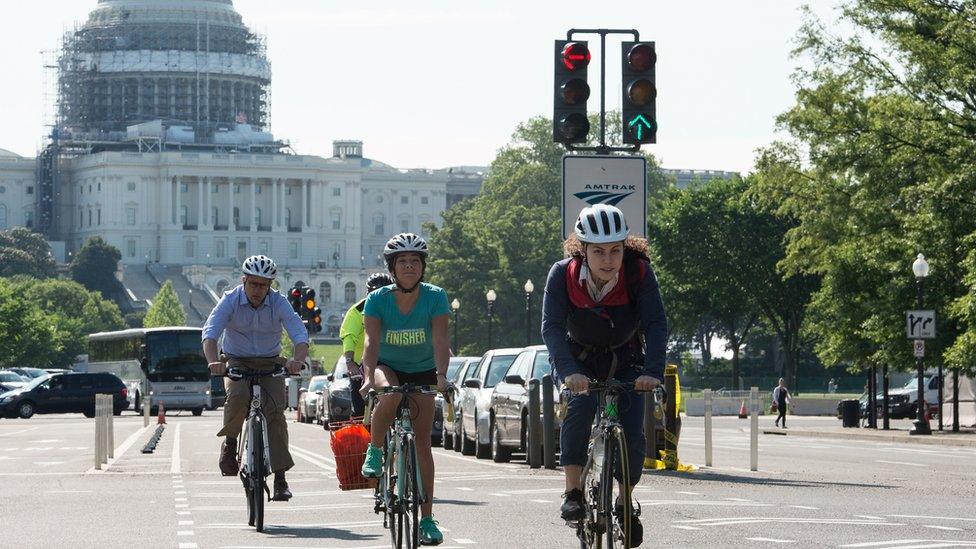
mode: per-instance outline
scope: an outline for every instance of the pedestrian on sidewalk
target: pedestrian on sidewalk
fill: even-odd
[[[791,402],[790,394],[789,391],[785,385],[785,380],[780,377],[778,386],[774,388],[772,394],[773,402],[777,405],[778,415],[775,423],[778,428],[780,420],[782,420],[782,427],[786,429],[786,417],[787,407]]]

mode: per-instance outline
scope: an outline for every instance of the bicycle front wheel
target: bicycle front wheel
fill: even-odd
[[[267,473],[265,469],[264,424],[255,418],[251,423],[251,453],[250,458],[252,463],[251,478],[251,494],[253,501],[253,506],[256,532],[264,532],[264,505],[265,499],[264,484]]]
[[[629,474],[629,465],[625,435],[621,427],[613,425],[605,439],[604,466],[602,471],[601,488],[602,496],[600,504],[600,510],[606,526],[605,537],[605,545],[607,549],[618,547],[630,549],[630,532],[631,500]],[[619,483],[615,481],[615,475],[620,479]]]
[[[418,482],[420,477],[414,435],[410,434],[403,434],[402,443],[404,450],[404,468],[402,472],[401,479],[403,490],[402,512],[404,544],[405,549],[416,549],[419,544],[419,519],[418,519],[420,503]]]

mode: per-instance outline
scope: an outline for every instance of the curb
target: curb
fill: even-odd
[[[855,440],[892,443],[905,443],[927,445],[963,447],[976,448],[976,436],[971,440],[952,438],[945,436],[930,436],[926,437],[905,435],[869,434],[823,431],[797,430],[771,429],[764,429],[760,432],[769,435],[778,435],[795,436],[811,438],[818,438]],[[960,435],[948,435],[954,437]]]

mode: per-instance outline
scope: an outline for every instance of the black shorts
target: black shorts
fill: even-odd
[[[437,373],[435,369],[431,369],[423,372],[404,372],[393,370],[397,377],[400,385],[409,384],[435,386],[437,385]]]

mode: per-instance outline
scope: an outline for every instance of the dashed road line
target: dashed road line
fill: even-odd
[[[172,451],[172,455],[171,474],[178,475],[181,471],[180,445],[181,433],[181,428],[182,422],[176,422],[175,427],[174,441]]]
[[[769,538],[759,537],[750,537],[744,539],[751,541],[763,542],[788,544],[789,543],[796,543],[796,540],[789,540]]]
[[[921,467],[928,467],[928,465],[918,463],[910,462],[897,461],[879,460],[875,460],[876,463],[880,463],[898,465],[904,466]]]

